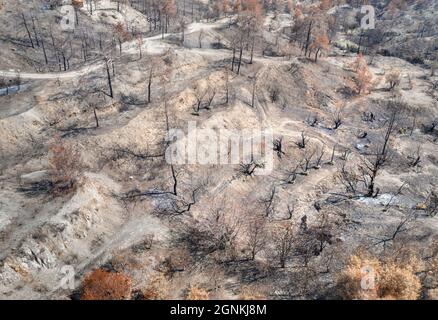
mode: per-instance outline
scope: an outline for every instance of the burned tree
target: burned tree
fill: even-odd
[[[208,214],[208,216],[196,219],[190,219],[180,227],[180,231],[175,242],[180,243],[182,242],[186,244],[190,253],[194,256],[202,257],[211,256],[219,260],[227,259],[227,253],[233,254],[235,250],[238,235],[239,235],[242,223],[234,214],[224,208],[213,208]]]
[[[203,106],[204,99],[208,94],[209,90],[208,86],[204,86],[200,83],[196,83],[193,88],[193,92],[196,100],[196,102],[194,106],[194,111],[197,115],[199,113]]]
[[[298,173],[298,169],[302,166],[302,162],[300,162],[292,169],[286,171],[285,176],[285,178],[283,178],[284,183],[287,184],[294,184],[297,178]]]
[[[316,152],[316,150],[315,148],[311,148],[311,150],[310,150],[307,148],[304,152],[302,164],[302,168],[303,172],[302,173],[303,175],[307,175],[308,174],[308,170],[312,168],[311,163],[312,160]]]
[[[316,115],[311,115],[306,118],[306,122],[309,126],[314,127],[318,125],[319,121],[318,116]]]
[[[416,150],[415,153],[410,154],[408,157],[408,163],[409,167],[416,167],[420,164],[421,160],[421,146],[419,145]]]
[[[297,147],[301,149],[305,149],[309,140],[305,135],[304,131],[302,131],[301,135],[301,139],[297,142],[296,143]]]
[[[109,59],[105,59],[105,63],[106,69],[107,77],[109,92],[108,96],[111,96],[109,97],[114,98],[113,93],[112,81],[111,76],[109,64],[109,63],[113,61]]]
[[[239,166],[239,170],[238,168],[239,173],[245,176],[249,176],[252,177],[257,169],[262,168],[264,168],[264,164],[260,162],[253,159],[253,157],[250,157],[252,158],[248,161],[242,161]]]
[[[281,158],[283,154],[284,155],[286,154],[283,150],[283,137],[281,137],[276,139],[275,139],[273,143],[273,149],[277,154],[278,158],[282,159]]]
[[[401,79],[401,75],[399,70],[395,69],[388,73],[385,77],[385,81],[389,86],[388,90],[391,91],[393,91],[400,83]]]
[[[377,147],[376,152],[373,154],[367,155],[363,161],[363,164],[359,167],[362,177],[362,181],[365,186],[367,190],[364,196],[371,197],[375,197],[379,194],[379,190],[375,185],[375,181],[378,174],[383,165],[387,162],[389,154],[389,145],[391,136],[395,130],[396,124],[396,120],[397,110],[395,109],[391,111],[390,119],[389,118],[385,135],[381,146]]]
[[[340,109],[339,108],[332,114],[333,130],[335,130],[339,129],[343,122],[342,113]]]
[[[279,262],[280,268],[284,269],[286,267],[286,263],[290,257],[293,251],[293,247],[295,239],[294,230],[293,224],[286,223],[279,226],[272,231],[271,236],[272,246],[272,250],[273,258]]]
[[[393,108],[387,121],[386,130],[383,140],[379,145],[375,147],[374,152],[363,155],[362,162],[358,167],[358,171],[350,169],[347,169],[348,155],[349,150],[347,149],[345,154],[340,158],[344,161],[339,173],[338,178],[345,187],[347,192],[355,195],[361,192],[361,185],[364,187],[363,196],[368,197],[376,197],[379,195],[380,189],[376,187],[376,179],[378,174],[389,158],[389,146],[391,137],[394,132],[396,127],[397,109],[392,107],[396,105],[389,105]]]
[[[316,169],[320,169],[323,156],[325,155],[325,148],[323,145],[319,150],[318,148],[318,153],[314,167]]]
[[[265,248],[267,240],[266,225],[266,220],[262,215],[257,215],[250,218],[245,227],[246,241],[246,245],[248,248],[250,255],[250,260],[254,260],[257,254]]]
[[[260,198],[260,203],[264,208],[266,218],[274,214],[275,212],[275,201],[276,189],[274,185],[265,197],[261,199]]]
[[[34,47],[34,43],[28,26],[24,13],[22,13],[22,17],[24,26],[26,30],[30,43],[32,48],[36,48]]]

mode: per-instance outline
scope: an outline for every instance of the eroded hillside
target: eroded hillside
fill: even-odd
[[[94,290],[96,271],[121,276],[120,294],[109,298],[164,299],[307,299],[360,298],[433,299],[437,297],[438,265],[438,126],[436,58],[436,1],[371,1],[377,12],[378,32],[360,30],[360,7],[347,1],[243,1],[227,5],[216,1],[162,1],[101,1],[87,1],[74,8],[76,18],[73,31],[58,27],[63,20],[58,1],[18,1],[4,3],[0,15],[2,25],[0,67],[0,298],[43,299],[103,298]],[[216,134],[237,133],[241,144],[254,138],[249,133],[272,132],[272,138],[253,147],[262,149],[262,157],[240,157],[236,163],[205,162],[206,155],[217,150],[217,158],[231,156],[232,143],[215,150]],[[195,147],[195,161],[173,163],[167,156],[176,143],[169,133],[179,129],[178,145]],[[379,275],[379,290],[360,289],[361,268],[370,266]],[[74,286],[65,285],[67,271],[74,273]],[[188,129],[196,125],[198,136]]]

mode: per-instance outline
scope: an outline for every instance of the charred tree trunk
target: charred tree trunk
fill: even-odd
[[[32,48],[35,48],[34,45],[31,35],[31,34],[28,27],[24,14],[23,12],[22,15],[22,16],[25,28],[29,39],[31,44]]]
[[[109,90],[109,95],[112,99],[113,97],[113,90],[112,85],[111,76],[109,68],[108,61],[106,61],[106,67],[107,75]]]
[[[36,44],[39,48],[40,46],[38,36],[35,24],[35,20],[33,16],[31,18],[32,24],[32,28],[34,33]]]
[[[234,71],[235,57],[236,53],[236,49],[237,48],[233,47],[233,53],[232,60],[231,71]]]
[[[151,90],[153,74],[153,68],[151,68],[149,76],[148,87],[148,103],[151,103]]]
[[[44,56],[46,65],[48,64],[48,60],[46,51],[44,43],[43,37],[41,37],[41,44],[43,51]]]
[[[237,74],[240,74],[240,70],[242,61],[243,51],[243,46],[240,47],[239,58],[238,65]]]
[[[252,64],[253,62],[254,53],[255,41],[255,37],[253,37],[251,47],[250,62],[248,63]]]
[[[97,129],[99,126],[98,116],[97,115],[96,109],[94,106],[93,110],[96,126]]]
[[[311,34],[312,28],[312,21],[310,21],[308,29],[306,41],[305,46],[305,54],[303,55],[307,56],[308,51],[309,47]]]

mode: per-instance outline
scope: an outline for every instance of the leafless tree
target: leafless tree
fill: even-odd
[[[340,110],[338,108],[332,115],[333,126],[333,130],[336,130],[342,125],[343,121],[342,114]]]
[[[200,113],[199,112],[203,106],[204,99],[207,95],[209,91],[208,85],[207,87],[203,86],[200,84],[196,84],[193,89],[196,101],[196,103],[194,107],[195,112],[198,113]]]
[[[416,167],[420,164],[421,160],[421,146],[419,145],[416,150],[415,153],[409,155],[408,158],[408,163],[409,167]]]
[[[272,253],[274,257],[278,262],[280,266],[283,270],[286,266],[286,263],[290,257],[293,251],[293,247],[295,239],[294,228],[292,224],[288,223],[283,223],[273,230],[271,234],[272,248]]]
[[[148,89],[147,94],[148,98],[148,103],[151,103],[151,96],[152,82],[153,78],[154,68],[152,65],[149,71],[148,83],[147,87]]]
[[[301,139],[297,142],[296,143],[297,146],[301,149],[305,149],[307,145],[307,143],[309,140],[305,135],[304,131],[302,131],[301,134]]]
[[[386,83],[389,85],[389,91],[392,91],[400,84],[401,80],[401,75],[399,70],[393,70],[387,74],[385,78]]]
[[[358,189],[359,179],[358,175],[355,171],[346,169],[346,161],[343,161],[343,163],[339,171],[338,176],[339,181],[343,184],[345,188],[347,193],[350,193],[354,195],[356,194]]]
[[[282,155],[285,155],[285,152],[283,150],[283,142],[282,144],[283,138],[281,137],[276,139],[275,139],[273,143],[273,149],[277,154],[277,155],[281,160]]]
[[[251,103],[251,107],[254,108],[255,104],[256,97],[257,81],[257,76],[256,74],[253,78],[252,92]]]
[[[181,31],[181,45],[183,45],[184,47],[185,37],[186,21],[183,16],[179,21],[179,23]]]
[[[413,211],[411,211],[405,214],[405,215],[390,233],[390,234],[378,240],[374,245],[378,245],[382,244],[385,248],[388,243],[393,242],[396,238],[398,236],[402,233],[409,229],[410,224],[416,220],[417,218],[417,214]]]
[[[285,178],[283,179],[284,183],[289,184],[294,184],[297,178],[298,173],[298,169],[302,166],[302,162],[300,162],[292,169],[287,171],[285,175]]]
[[[294,249],[295,255],[302,259],[304,268],[308,266],[313,257],[320,256],[324,249],[333,242],[332,239],[334,235],[335,226],[330,214],[326,212],[321,212],[318,216],[316,222],[309,226],[305,215],[302,220],[302,226],[298,235]]]
[[[245,231],[247,240],[246,239],[246,244],[249,249],[250,253],[250,260],[254,260],[257,254],[265,248],[267,240],[266,225],[266,218],[260,215],[255,216],[250,218],[246,225]]]
[[[147,149],[136,148],[131,145],[127,146],[123,146],[117,143],[114,144],[108,148],[108,149],[111,154],[109,156],[112,161],[126,160],[135,161],[143,161],[148,160],[159,159],[164,157],[164,151],[153,152]]]
[[[230,77],[229,73],[230,73],[228,68],[226,66],[225,68],[225,103],[227,104],[229,103],[230,93]]]
[[[344,149],[344,150],[341,155],[341,157],[340,155],[341,160],[346,161],[348,161],[348,159],[351,154],[351,150],[349,149]]]
[[[272,84],[268,89],[269,96],[271,103],[278,101],[280,93],[280,91],[277,85],[276,84]]]
[[[109,93],[108,95],[112,98],[114,98],[113,91],[112,81],[110,72],[109,63],[110,62],[109,59],[105,59],[105,64],[106,68],[107,78],[108,83]]]
[[[233,251],[236,244],[236,240],[241,230],[241,221],[234,215],[232,211],[225,210],[225,208],[220,207],[212,209],[207,217],[196,219],[189,219],[179,228],[179,232],[176,241],[179,245],[182,242],[187,244],[189,251],[195,256],[202,258],[204,258],[217,252],[221,254],[217,258],[223,260],[226,252],[227,251]]]
[[[260,162],[255,160],[253,158],[248,162],[249,161],[244,161],[240,163],[238,171],[245,176],[253,176],[256,170],[264,167],[264,164]]]
[[[406,182],[402,182],[404,183],[398,188],[397,192],[393,194],[385,206],[383,210],[385,212],[387,212],[391,206],[392,203],[394,199],[402,193],[403,189],[406,185]]]
[[[275,201],[276,189],[274,185],[269,191],[267,195],[264,198],[260,199],[260,203],[264,208],[265,216],[267,217],[271,216],[276,213],[275,212],[276,208],[276,203]]]
[[[306,118],[306,122],[309,126],[314,127],[318,125],[319,121],[319,120],[317,115],[311,115]]]
[[[325,154],[325,147],[323,146],[320,148],[318,148],[318,152],[316,160],[314,167],[315,169],[319,169],[321,165],[322,159]]]
[[[206,107],[207,109],[211,107],[212,104],[217,92],[215,87],[210,85],[208,86],[207,95],[207,102]]]
[[[189,212],[192,208],[197,202],[199,197],[203,190],[205,186],[202,182],[200,184],[192,188],[192,190],[187,192],[189,195],[188,197],[181,193],[176,195],[174,190],[172,194],[169,199],[170,199],[169,203],[159,208],[158,212],[161,214],[172,215],[170,216],[181,215]]]
[[[377,148],[375,153],[370,155],[364,159],[363,164],[359,167],[362,177],[362,181],[367,189],[365,196],[370,197],[376,197],[380,191],[375,189],[375,181],[378,174],[383,165],[387,162],[388,158],[389,146],[390,139],[393,132],[395,130],[396,122],[397,109],[394,109],[391,113],[390,118],[389,118],[386,131],[382,145]]]
[[[204,39],[205,35],[205,33],[203,29],[202,28],[199,32],[198,39],[198,43],[200,50],[202,47],[202,40]]]
[[[336,148],[336,144],[335,144],[332,149],[331,158],[329,162],[330,165],[334,165],[334,160]]]
[[[33,49],[34,47],[34,42],[33,42],[31,34],[25,17],[24,13],[22,13],[22,17],[24,26],[26,30],[30,43],[32,47]]]
[[[306,175],[308,174],[308,170],[312,167],[311,164],[311,162],[316,152],[316,149],[312,148],[310,151],[308,148],[304,151],[303,159],[303,163],[302,170],[303,170],[302,174]]]

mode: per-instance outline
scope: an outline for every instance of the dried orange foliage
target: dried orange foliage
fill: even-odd
[[[372,75],[368,67],[366,60],[362,54],[358,54],[357,58],[356,59],[353,64],[353,67],[356,73],[356,77],[355,78],[357,87],[357,91],[359,94],[364,93],[365,93],[369,90],[372,83]]]
[[[322,10],[326,11],[330,9],[332,6],[333,8],[333,1],[331,0],[321,0],[320,3],[319,8]]]
[[[303,14],[301,9],[300,6],[297,5],[294,9],[294,18],[297,20],[302,20],[303,18]]]
[[[146,300],[161,300],[168,299],[169,297],[169,289],[168,282],[164,275],[163,274],[159,274],[159,275],[152,277],[147,287],[142,290],[143,299]]]
[[[222,3],[221,8],[224,13],[227,13],[229,9],[229,1],[227,0],[222,0]]]
[[[80,8],[84,6],[84,1],[82,0],[72,0],[71,2],[73,6],[78,7]]]
[[[125,300],[130,298],[132,282],[130,278],[121,273],[110,272],[100,269],[96,269],[83,280],[83,292],[81,298],[83,300]]]
[[[239,300],[265,300],[266,298],[266,296],[256,291],[255,289],[251,288],[244,288],[240,294],[239,296]]]
[[[241,0],[235,0],[233,4],[233,11],[236,12],[240,11],[241,9]]]
[[[48,162],[51,173],[51,179],[56,192],[62,192],[69,191],[74,188],[78,169],[79,169],[80,157],[79,153],[70,145],[66,143],[58,136],[56,136],[49,146],[49,157]]]
[[[118,22],[114,28],[114,30],[117,35],[121,40],[125,41],[130,40],[131,37],[129,32],[125,29],[124,25],[120,22]]]
[[[177,12],[177,8],[174,0],[165,0],[159,2],[160,7],[159,10],[165,15],[166,15],[170,17],[174,17],[175,16]]]
[[[400,11],[406,10],[407,6],[406,1],[404,0],[392,0],[388,3],[387,8],[387,9],[391,14],[395,14],[397,11],[402,10]]]
[[[200,288],[196,286],[193,286],[189,288],[186,299],[189,300],[208,300],[209,298],[209,293],[204,289]]]
[[[239,18],[240,24],[249,30],[253,31],[258,29],[261,25],[263,21],[263,10],[261,5],[258,0],[245,0],[240,2],[238,11],[239,13]]]
[[[257,0],[245,0],[241,2],[242,4],[243,9],[246,10],[253,12],[259,13],[260,14],[262,10],[262,8],[260,2]]]
[[[415,259],[410,259],[401,263],[394,260],[390,261],[382,261],[361,253],[352,256],[338,281],[341,295],[346,299],[359,299],[363,300],[374,299],[411,300],[419,298],[421,287],[420,279],[415,274],[418,269],[419,262]],[[368,286],[363,286],[366,276],[371,276],[374,285]],[[372,273],[367,275],[363,270],[372,270]]]
[[[329,40],[328,36],[324,33],[323,33],[316,36],[315,39],[310,46],[310,49],[314,51],[315,51],[315,63],[317,60],[318,56],[321,51],[324,51],[329,49]]]

